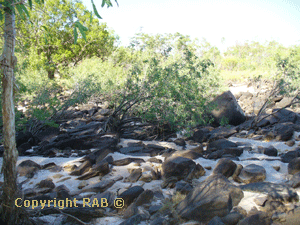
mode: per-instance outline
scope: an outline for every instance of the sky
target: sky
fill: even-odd
[[[101,8],[101,4],[102,0],[94,0],[99,13],[103,19],[100,21],[107,23],[108,27],[112,28],[120,38],[121,44],[126,46],[130,43],[130,39],[136,33],[142,31],[146,33],[155,34],[173,33],[177,32],[201,40],[205,38],[208,42],[222,50],[237,43],[243,43],[246,41],[258,41],[262,43],[274,40],[286,46],[300,44],[300,0],[180,0],[118,0],[119,8],[114,0],[112,0],[113,7],[107,8],[108,7]],[[83,0],[83,3],[91,10],[91,0]]]

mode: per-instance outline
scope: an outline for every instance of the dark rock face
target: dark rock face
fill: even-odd
[[[212,221],[211,219],[207,225],[225,225],[220,217],[216,216],[212,219]]]
[[[248,225],[252,224],[259,225],[269,225],[271,224],[271,220],[267,215],[267,214],[263,212],[259,212],[257,213],[249,216],[241,220],[238,224],[241,225]]]
[[[47,128],[43,131],[39,133],[36,135],[35,136],[38,140],[39,142],[46,141],[50,141],[50,140],[58,135],[59,135],[60,131],[59,128],[52,127],[48,127],[50,128]]]
[[[55,184],[53,183],[52,179],[47,179],[40,181],[37,185],[38,188],[49,188],[53,189],[55,188]]]
[[[133,162],[140,163],[145,162],[144,159],[138,158],[124,158],[126,159],[122,159],[114,161],[113,162],[112,164],[116,166],[122,166],[127,165]]]
[[[16,144],[18,148],[20,145],[29,141],[29,139],[33,138],[33,136],[31,132],[27,132],[29,131],[23,132],[22,131],[20,132],[16,135]]]
[[[287,109],[282,109],[279,111],[278,110],[279,109],[273,109],[272,111],[277,113],[274,114],[273,117],[277,119],[279,123],[284,123],[288,122],[293,123],[298,123],[300,122],[300,118],[298,114]],[[277,111],[279,112],[275,112]]]
[[[182,157],[192,159],[196,159],[202,157],[203,155],[192,150],[184,150],[182,151],[176,151],[171,154],[171,157],[181,156]]]
[[[61,186],[57,186],[55,189],[55,190],[57,193],[57,198],[60,199],[66,199],[66,198],[70,199],[71,197],[69,193],[71,191],[64,185],[59,185]]]
[[[96,176],[103,176],[109,173],[110,169],[109,167],[109,163],[104,161],[97,162],[99,163],[93,165],[89,170],[89,171],[76,179],[80,180],[86,180]]]
[[[277,156],[278,155],[278,151],[275,147],[271,146],[267,148],[265,148],[263,149],[262,153],[268,156]]]
[[[127,154],[140,152],[145,148],[143,147],[137,146],[135,147],[125,147],[120,149],[120,152],[124,154]]]
[[[233,174],[237,167],[236,162],[235,164],[232,160],[225,158],[219,160],[214,170],[213,169],[213,174],[221,174],[225,176],[227,178],[233,175]]]
[[[92,163],[91,162],[87,160],[88,161],[83,162],[80,166],[70,173],[70,175],[74,175],[78,176],[83,174],[88,171],[89,171],[92,166]]]
[[[128,182],[134,183],[137,182],[139,178],[140,178],[142,174],[142,169],[140,168],[136,168],[138,169],[132,169],[131,173],[130,173],[129,177],[125,178],[126,179],[123,181]]]
[[[276,140],[279,141],[286,141],[290,140],[293,136],[295,129],[293,124],[291,123],[280,123],[275,125]]]
[[[299,157],[297,158],[296,158],[291,161],[290,162],[288,165],[288,173],[293,175],[294,174],[298,172],[300,172],[300,157]]]
[[[264,168],[264,167],[254,164],[249,164],[251,165],[248,165],[241,170],[240,177],[243,182],[248,184],[249,183],[253,183],[263,181],[266,179],[266,171]]]
[[[171,157],[166,160],[162,165],[162,175],[165,180],[171,177],[176,177],[178,181],[182,179],[187,180],[192,178],[190,177],[198,178],[204,175],[205,171],[203,167],[198,164],[196,166],[196,163],[192,160],[187,158],[181,157]]]
[[[194,132],[193,136],[193,140],[196,142],[202,143],[203,142],[207,141],[208,137],[209,137],[209,133],[211,130],[210,128],[206,127],[199,129]]]
[[[232,125],[236,126],[242,123],[246,120],[246,118],[243,111],[242,110],[233,94],[229,91],[227,91],[216,97],[212,102],[214,105],[215,103],[217,107],[211,113],[214,119],[214,125],[220,125],[221,122],[223,118],[227,118],[230,125]]]
[[[137,206],[141,206],[141,205],[150,203],[154,196],[154,194],[152,190],[146,190],[142,192],[137,198],[135,202],[135,203]]]
[[[31,149],[32,147],[30,143],[26,142],[22,144],[17,148],[17,149],[19,153],[20,156],[25,155],[27,150]]]
[[[288,183],[288,185],[289,185],[294,188],[296,188],[300,187],[300,172],[296,172],[298,173],[295,173]]]
[[[87,186],[82,189],[81,192],[103,192],[107,190],[109,188],[116,182],[115,180],[107,179],[108,180],[103,180],[98,183],[90,185]]]
[[[228,148],[220,150],[215,151],[211,153],[207,156],[207,159],[216,159],[224,157],[223,158],[229,157],[232,158],[239,156],[243,153],[243,149],[242,148],[232,147],[233,148]]]
[[[25,160],[19,164],[17,168],[17,173],[18,171],[19,176],[25,176],[29,178],[32,178],[36,172],[38,172],[41,168],[41,166],[33,161],[31,160]]]
[[[207,147],[207,151],[210,151],[214,149],[219,150],[221,150],[227,148],[237,147],[237,145],[235,143],[225,139],[220,139],[209,143]]]
[[[175,189],[178,193],[179,192],[183,194],[187,194],[193,190],[193,186],[187,182],[180,180],[182,181],[178,181],[176,184]]]
[[[125,222],[120,223],[120,225],[127,225],[138,224],[142,221],[146,219],[144,216],[145,215],[138,214],[136,215],[135,215],[131,217],[124,221]]]
[[[90,207],[79,205],[77,206],[79,207],[66,207],[62,209],[60,209],[62,212],[73,216],[79,219],[84,222],[89,222],[94,218],[99,218],[104,216],[104,209],[96,207]],[[57,208],[53,207],[46,207],[40,212],[44,215],[55,214],[57,214]],[[75,224],[74,220],[71,224]]]
[[[209,133],[209,137],[208,141],[210,142],[214,140],[222,139],[223,138],[227,138],[231,136],[236,133],[237,133],[237,131],[235,127],[228,128],[226,127],[219,127],[214,129]]]
[[[71,136],[69,134],[65,135],[61,138],[57,137],[56,139],[49,143],[44,145],[39,148],[40,151],[43,152],[52,148],[56,148],[62,150],[72,148],[70,149],[83,150],[94,148],[96,148],[101,149],[110,147],[112,148],[116,146],[118,142],[118,138],[113,136],[105,136],[107,135],[102,136],[97,134],[82,135],[79,137],[75,136]]]
[[[181,146],[186,146],[186,143],[184,139],[180,138],[176,139],[175,138],[174,142],[176,145]]]
[[[104,191],[106,192],[98,193],[95,195],[94,195],[90,198],[92,203],[95,200],[93,199],[98,199],[95,201],[98,201],[100,205],[100,203],[101,203],[104,198],[106,203],[103,202],[103,205],[104,203],[106,207],[108,207],[112,208],[114,205],[114,200],[116,197],[114,193],[109,191]]]
[[[285,163],[289,163],[290,162],[294,159],[298,157],[300,157],[300,149],[296,149],[298,150],[290,151],[282,155],[281,156],[281,161]]]
[[[243,197],[244,195],[241,189],[231,184],[224,176],[220,174],[216,174],[208,177],[208,178],[194,188],[192,192],[190,192],[184,200],[179,203],[176,209],[180,216],[186,219],[199,221],[203,222],[211,220],[214,216],[224,217],[231,211],[232,207],[237,205]]]
[[[299,224],[300,212],[300,207],[298,207],[293,210],[289,211],[288,213],[284,213],[276,214],[272,216],[273,224],[290,225],[295,225]]]
[[[122,198],[124,200],[125,206],[126,207],[128,207],[143,191],[144,193],[144,189],[140,186],[134,186],[130,188],[119,195],[118,198]]]

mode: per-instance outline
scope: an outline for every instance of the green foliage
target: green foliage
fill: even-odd
[[[131,114],[142,116],[145,120],[158,121],[160,124],[169,123],[174,130],[207,122],[207,120],[204,116],[205,111],[210,107],[207,103],[210,96],[217,90],[218,84],[217,71],[213,70],[213,63],[208,59],[201,59],[197,54],[195,45],[188,37],[178,34],[173,34],[152,36],[147,34],[138,34],[133,40],[131,44],[131,49],[137,53],[135,63],[131,64],[126,82],[120,95],[117,95],[113,101],[118,102],[117,106],[123,108],[123,114],[120,118],[124,117],[124,113],[130,112]]]
[[[284,94],[289,96],[294,95],[295,92],[299,93],[300,75],[300,47],[294,46],[294,48],[290,49],[289,53],[287,57],[283,57],[279,55],[276,56],[277,60],[276,61],[276,65],[278,69],[278,72],[276,77],[275,78],[277,81],[277,85],[280,90],[280,94]]]
[[[229,119],[228,118],[223,116],[221,119],[220,124],[222,126],[227,126],[229,123]]]
[[[80,1],[60,0],[49,0],[43,5],[37,5],[34,11],[30,11],[30,21],[20,21],[17,23],[18,31],[18,35],[22,38],[22,42],[17,42],[18,48],[22,50],[23,54],[27,56],[27,63],[34,69],[44,68],[48,73],[48,77],[53,79],[56,71],[62,75],[67,74],[67,70],[69,66],[73,66],[85,58],[96,56],[105,59],[110,55],[115,48],[114,44],[118,37],[113,34],[107,27],[105,23],[101,24],[85,7]]]

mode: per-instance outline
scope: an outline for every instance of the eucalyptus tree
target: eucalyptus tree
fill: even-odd
[[[4,149],[2,170],[1,171],[4,176],[4,182],[2,186],[1,205],[1,214],[2,220],[8,224],[15,224],[22,223],[20,220],[20,215],[15,204],[15,200],[17,195],[17,174],[16,165],[18,154],[16,147],[15,132],[15,122],[14,99],[14,91],[17,91],[17,87],[15,83],[14,73],[14,69],[17,63],[17,59],[14,53],[15,51],[15,41],[16,35],[15,16],[17,12],[25,21],[29,16],[30,18],[29,10],[35,10],[33,7],[44,4],[44,0],[27,1],[23,0],[4,0],[0,2],[0,20],[4,22],[4,42],[3,51],[0,57],[0,62],[2,77],[2,108],[3,130],[3,139]],[[85,37],[86,28],[77,19],[73,24],[70,24],[74,30],[75,43],[77,42],[78,30],[84,39]],[[102,0],[102,7],[106,5],[108,7],[112,6],[111,0]],[[97,17],[101,18],[94,4],[93,0],[91,0],[94,12]]]
[[[83,59],[95,56],[105,60],[112,52],[115,48],[115,42],[117,38],[108,28],[105,23],[100,23],[95,14],[89,11],[80,1],[62,0],[47,0],[45,4],[36,6],[34,11],[30,12],[30,20],[19,24],[18,29],[25,41],[21,43],[27,54],[27,60],[29,65],[35,69],[42,68],[46,70],[48,74],[48,78],[53,79],[54,75],[57,70],[62,71],[70,66],[74,66]],[[84,31],[80,33],[83,38],[77,40],[78,34],[73,29],[74,24]],[[81,23],[75,22],[79,19]]]

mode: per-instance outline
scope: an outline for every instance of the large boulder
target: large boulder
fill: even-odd
[[[17,172],[19,176],[26,176],[28,178],[32,178],[41,168],[41,166],[33,161],[31,160],[25,160],[19,164],[17,168]]]
[[[254,164],[250,164],[246,166],[241,170],[240,177],[243,182],[247,184],[252,183],[264,181],[266,178],[266,171],[264,168],[264,167]]]
[[[200,143],[207,141],[207,139],[208,139],[210,135],[210,131],[214,128],[210,127],[204,127],[200,129],[196,129],[193,135],[193,140]]]
[[[32,137],[33,139],[33,137],[32,133],[27,131],[25,132],[21,132],[23,131],[19,132],[16,136],[16,146],[18,147],[24,143],[28,142]]]
[[[118,197],[118,198],[122,198],[124,202],[124,207],[128,207],[135,199],[139,197],[139,195],[143,193],[144,192],[144,188],[140,186],[134,186],[125,191],[121,193]]]
[[[293,123],[289,122],[284,122],[286,123],[279,123],[274,126],[276,138],[277,141],[287,141],[291,139],[292,139],[294,132],[297,128],[296,127]]]
[[[300,172],[300,157],[298,157],[289,162],[288,167],[288,173],[293,175],[298,172]]]
[[[195,178],[199,178],[199,177],[204,175],[205,171],[203,167],[199,164],[195,165],[197,164],[191,159],[182,157],[178,156],[180,157],[171,157],[166,160],[162,165],[162,175],[164,180],[165,180],[171,177],[176,177],[178,181],[179,180],[187,180]]]
[[[221,121],[225,119],[228,120],[228,123],[235,126],[240,124],[244,122],[246,119],[244,112],[242,110],[233,94],[229,91],[227,91],[216,97],[216,98],[211,102],[216,105],[216,109],[212,110],[211,114],[214,119],[214,125],[218,126],[219,124],[220,126]]]
[[[58,135],[59,135],[60,131],[60,129],[58,128],[53,127],[49,127],[44,130],[40,132],[35,136],[38,140],[39,142],[46,141],[50,141],[50,140]]]
[[[231,160],[227,158],[224,158],[219,160],[214,170],[213,169],[213,174],[221,174],[228,178],[229,177],[233,175],[237,167],[236,163],[235,163]]]
[[[280,111],[279,112],[279,108],[271,110],[273,113],[276,112],[273,116],[274,117],[279,121],[279,123],[291,122],[292,123],[298,123],[299,125],[300,120],[300,116],[296,113],[290,110],[286,109],[280,109]]]
[[[281,161],[285,163],[289,163],[290,162],[294,159],[298,157],[300,157],[300,149],[298,148],[297,147],[294,151],[290,151],[285,153],[281,155]]]
[[[218,140],[210,142],[207,147],[207,151],[211,151],[215,149],[216,150],[222,150],[228,148],[232,148],[237,147],[236,143],[230,141],[226,139],[218,139]]]
[[[243,192],[240,188],[233,185],[228,181],[226,177],[220,174],[216,174],[210,176],[205,180],[196,186],[187,196],[184,200],[179,203],[176,209],[179,214],[182,218],[190,220],[194,220],[202,222],[207,222],[216,216],[223,217],[229,213],[233,207],[238,205],[240,201],[244,196]]]

